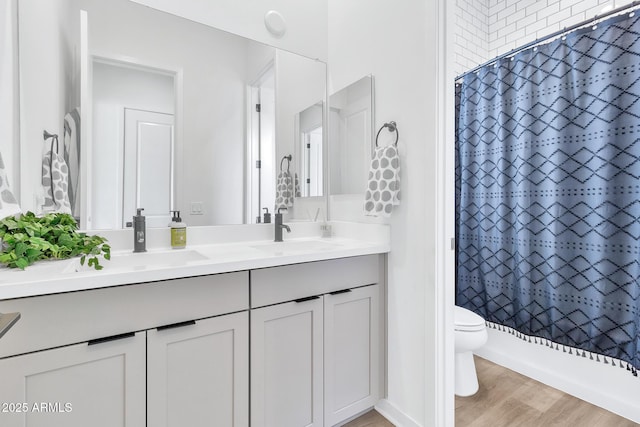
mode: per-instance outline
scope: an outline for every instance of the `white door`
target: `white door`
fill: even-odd
[[[125,108],[124,141],[123,216],[123,227],[130,223],[138,208],[144,208],[143,214],[146,218],[146,227],[167,227],[171,218],[170,212],[173,208],[174,186],[174,115],[161,113]]]
[[[148,410],[148,425],[156,427],[208,426],[231,427],[245,427],[249,425],[249,353],[248,312],[237,313],[148,331]]]
[[[302,134],[302,139],[304,142],[304,156],[302,172],[302,196],[309,197],[323,196],[323,169],[322,154],[323,128],[320,126]]]
[[[0,424],[4,427],[136,427],[145,425],[145,333],[141,332],[131,337],[90,345],[86,343],[28,354],[0,360],[0,405],[7,405],[0,408]]]
[[[348,418],[374,406],[381,397],[380,366],[381,337],[379,285],[372,285],[341,292],[324,295],[325,310],[324,314],[325,352],[324,356],[325,382],[325,425],[332,426]]]
[[[322,365],[323,349],[322,327],[322,297],[316,299],[282,304],[251,310],[251,427],[319,427],[323,426]]]

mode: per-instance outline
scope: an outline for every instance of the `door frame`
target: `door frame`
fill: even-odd
[[[454,67],[454,47],[455,3],[444,0],[438,0],[436,4],[437,12],[435,19],[437,40],[436,77],[436,133],[437,137],[436,152],[437,159],[436,184],[436,226],[435,277],[435,302],[426,300],[426,307],[434,306],[436,319],[426,319],[426,331],[431,328],[430,323],[435,320],[435,388],[432,383],[431,370],[426,369],[425,386],[425,396],[434,395],[435,401],[434,426],[453,427],[455,422],[454,367],[454,318],[455,294],[455,249],[453,245],[455,234],[455,147],[454,122],[455,118]],[[433,342],[426,340],[426,354],[433,351]],[[427,293],[427,299],[431,299],[431,294]]]

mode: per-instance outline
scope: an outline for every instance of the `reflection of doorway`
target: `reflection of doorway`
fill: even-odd
[[[248,155],[247,178],[248,182],[246,220],[246,224],[257,223],[262,213],[262,208],[266,207],[271,212],[275,204],[275,79],[273,64],[269,64],[250,87],[250,98],[249,102],[250,110]]]
[[[174,115],[161,113],[125,108],[124,131],[123,203],[123,227],[127,226],[138,207],[144,207],[147,227],[164,227],[169,224],[171,217],[169,213],[173,206],[174,152]]]
[[[296,153],[302,160],[300,170],[300,188],[302,197],[310,197],[323,196],[323,103],[317,103],[300,112],[296,117]]]
[[[88,227],[92,229],[113,229],[125,227],[131,221],[137,207],[145,209],[144,214],[149,217],[147,225],[153,227],[166,227],[170,219],[169,214],[175,194],[175,157],[178,152],[174,138],[172,124],[176,103],[174,74],[160,70],[120,61],[94,58],[92,65],[92,102],[91,157],[90,166],[91,184],[90,191],[92,196],[88,218]],[[127,122],[134,123],[132,133],[134,142],[138,136],[141,140],[125,147]],[[164,165],[163,169],[148,167],[147,157]],[[158,143],[150,141],[158,137],[162,138]],[[133,119],[132,113],[143,115]],[[146,188],[155,193],[147,195]],[[172,152],[167,152],[170,143]],[[125,171],[130,165],[135,168]],[[167,178],[170,183],[165,186]],[[157,112],[165,113],[156,116]],[[127,114],[130,120],[125,121]]]
[[[304,159],[302,165],[302,179],[301,192],[303,197],[307,197],[322,196],[323,181],[322,160],[322,126],[321,126],[302,132],[301,138],[303,145]]]

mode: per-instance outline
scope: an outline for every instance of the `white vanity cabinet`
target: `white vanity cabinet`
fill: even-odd
[[[322,396],[323,370],[323,329],[322,325],[323,311],[322,299],[318,297],[311,300],[285,303],[251,310],[251,427],[283,426],[297,426],[323,427]]]
[[[375,405],[382,395],[380,390],[383,378],[381,359],[382,340],[381,286],[376,284],[328,294],[324,296],[324,403],[325,425],[333,426]]]
[[[100,426],[155,427],[213,425],[236,427],[248,427],[248,308],[249,304],[248,272],[239,272],[20,299],[0,301],[0,312],[21,312],[22,318],[0,342],[0,403],[27,403],[27,414],[11,414],[0,412],[0,425],[61,427]],[[41,403],[71,404],[71,413],[33,413],[33,405]]]
[[[164,326],[147,332],[147,425],[156,427],[209,426],[248,426],[249,393],[248,311],[197,321]]]
[[[0,424],[4,427],[53,427],[57,426],[74,427],[110,427],[145,426],[145,332],[140,333],[115,340],[89,344],[85,343],[8,358],[0,360]]]
[[[382,397],[383,339],[381,282],[383,277],[378,256],[373,255],[255,270],[251,271],[251,427],[272,427],[335,426],[372,407]]]
[[[0,300],[0,313],[21,313],[21,319],[0,340],[0,426],[97,427],[174,427],[211,425],[225,427],[320,427],[339,425],[374,406],[384,393],[384,255],[366,255],[250,270],[39,296]]]

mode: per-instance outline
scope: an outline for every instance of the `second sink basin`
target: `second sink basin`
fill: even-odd
[[[341,245],[337,243],[318,240],[288,240],[290,241],[278,242],[270,242],[253,245],[250,247],[262,251],[276,254],[297,253],[328,250],[335,249]]]

